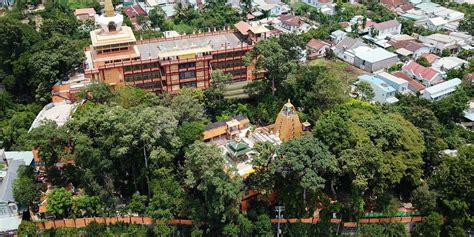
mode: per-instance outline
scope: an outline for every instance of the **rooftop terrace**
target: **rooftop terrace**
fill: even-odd
[[[171,38],[166,40],[158,41],[153,42],[153,41],[148,42],[144,41],[137,45],[142,60],[154,59],[160,57],[165,57],[182,55],[184,50],[184,54],[197,53],[216,50],[236,48],[240,47],[245,43],[243,37],[238,33],[229,31],[216,34],[205,34]]]

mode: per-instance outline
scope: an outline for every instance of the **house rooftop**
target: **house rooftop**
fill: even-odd
[[[386,72],[381,72],[376,75],[377,77],[385,81],[386,80],[387,80],[396,84],[401,85],[407,83],[407,81],[401,78],[390,74]]]
[[[444,18],[440,17],[436,17],[434,18],[430,18],[429,20],[431,23],[432,24],[436,26],[441,26],[446,24],[447,22]]]
[[[445,90],[450,90],[452,91],[463,82],[458,78],[454,78],[454,79],[449,80],[435,85],[427,88],[423,91],[428,92],[433,96],[437,94],[444,93],[442,94],[449,93]]]
[[[140,15],[147,15],[147,13],[142,8],[139,4],[135,4],[134,6],[128,7],[124,9],[124,13],[130,18],[132,18],[136,17]]]
[[[431,68],[427,68],[419,64],[414,61],[410,61],[405,65],[401,68],[406,71],[410,71],[413,75],[416,75],[426,80],[430,81],[436,77],[439,73],[435,70]]]
[[[381,48],[374,48],[376,49],[364,50],[360,51],[355,53],[356,57],[358,57],[368,62],[372,63],[387,59],[392,57],[396,57],[397,55],[386,50]]]
[[[311,39],[306,45],[307,47],[318,50],[324,47],[325,46],[329,46],[330,44],[324,41],[315,39]]]
[[[396,90],[385,82],[379,78],[375,77],[377,76],[369,75],[362,75],[357,78],[361,81],[365,81],[377,86],[383,90],[387,93],[395,92]]]
[[[432,65],[433,68],[442,69],[447,70],[459,67],[464,64],[468,64],[468,62],[462,59],[455,57],[444,57],[435,61]]]
[[[93,8],[78,8],[80,9],[76,9],[74,13],[75,16],[86,14],[90,16],[94,16],[96,13],[95,9]]]
[[[392,28],[398,27],[400,24],[401,23],[396,20],[391,20],[387,21],[375,24],[374,27],[376,29],[380,31],[381,31]]]
[[[418,91],[425,89],[425,87],[424,85],[405,74],[399,71],[392,73],[392,75],[398,77],[407,81],[409,81],[408,82],[410,86]]]

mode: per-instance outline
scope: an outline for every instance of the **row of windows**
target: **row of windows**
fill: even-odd
[[[156,82],[152,82],[140,84],[136,84],[135,86],[139,88],[145,89],[162,88],[161,85],[166,86],[166,81],[161,81],[163,82],[158,81]]]
[[[188,71],[184,72],[180,72],[179,75],[179,79],[185,79],[192,78],[196,77],[196,71]]]
[[[196,63],[194,62],[191,62],[187,63],[182,63],[178,65],[178,68],[181,69],[193,67],[197,66],[196,65]]]
[[[135,65],[125,66],[124,69],[125,72],[132,71],[136,71],[144,69],[157,68],[161,67],[160,66],[158,62],[154,62],[156,63],[151,63]]]
[[[222,69],[232,67],[238,67],[243,66],[245,65],[243,61],[241,60],[231,60],[233,61],[229,61],[213,63],[213,69]]]
[[[238,51],[234,52],[224,53],[214,55],[213,59],[221,59],[226,58],[237,57],[244,56],[246,53],[246,51]]]
[[[234,76],[244,75],[247,74],[247,70],[245,69],[242,69],[238,70],[227,72],[233,75]]]
[[[196,86],[197,88],[197,82],[193,81],[191,82],[184,82],[180,83],[180,88],[191,87],[195,88]]]
[[[128,82],[142,80],[146,80],[150,79],[161,78],[161,74],[159,71],[155,71],[153,72],[149,72],[141,74],[127,75],[125,75],[125,81]]]

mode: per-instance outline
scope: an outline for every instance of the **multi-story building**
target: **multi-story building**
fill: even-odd
[[[100,28],[90,32],[92,45],[85,50],[86,60],[84,64],[84,73],[86,78],[97,81],[102,81],[115,88],[127,85],[132,85],[153,92],[167,92],[175,95],[183,87],[206,88],[210,86],[212,71],[218,69],[233,75],[233,82],[249,81],[256,79],[255,67],[251,65],[245,65],[243,58],[246,53],[251,50],[253,44],[256,40],[265,38],[266,31],[253,32],[250,28],[249,32],[242,32],[229,27],[221,31],[211,30],[207,32],[173,37],[137,41],[130,27],[122,25],[123,21],[123,16],[114,12],[111,0],[106,0],[105,5],[105,14],[97,18]]]

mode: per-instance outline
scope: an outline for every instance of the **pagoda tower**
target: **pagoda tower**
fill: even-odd
[[[302,133],[302,126],[295,108],[291,103],[289,99],[288,101],[282,108],[278,115],[275,123],[273,126],[273,133],[277,134],[282,141],[287,141],[287,140],[299,137]]]

